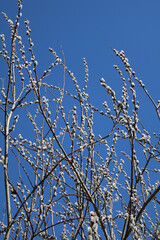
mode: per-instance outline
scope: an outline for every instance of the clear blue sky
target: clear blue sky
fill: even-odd
[[[160,43],[160,0],[136,0],[132,1],[124,0],[57,0],[23,0],[23,14],[21,22],[20,31],[26,17],[30,22],[30,26],[32,30],[32,38],[35,45],[34,50],[36,56],[39,64],[39,75],[47,68],[53,59],[47,48],[51,47],[62,57],[60,45],[62,45],[65,56],[66,64],[71,71],[75,74],[80,86],[83,85],[84,77],[84,68],[82,58],[85,57],[89,67],[89,78],[88,91],[90,95],[90,100],[96,105],[100,106],[106,95],[99,82],[99,78],[103,77],[106,81],[115,91],[118,96],[121,97],[121,82],[117,73],[113,67],[113,63],[121,67],[122,65],[120,61],[109,47],[110,46],[119,50],[124,50],[132,67],[135,71],[138,78],[143,80],[143,81],[156,103],[160,98]],[[138,93],[141,101],[140,113],[143,117],[145,127],[151,131],[156,131],[159,127],[159,123],[155,111],[152,110],[152,106],[141,90]],[[8,17],[14,20],[17,12],[17,0],[1,0],[0,10],[6,12]],[[0,19],[0,33],[9,33],[7,24],[1,14]],[[2,74],[0,78],[6,77],[5,73],[1,67]],[[105,128],[101,124],[99,128]]]

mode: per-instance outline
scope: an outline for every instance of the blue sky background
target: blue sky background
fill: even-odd
[[[143,80],[146,87],[156,103],[160,98],[159,94],[160,90],[160,66],[160,26],[160,0],[136,0],[132,1],[124,0],[98,0],[78,0],[46,0],[23,0],[23,16],[21,21],[20,30],[24,27],[23,21],[27,18],[30,22],[30,27],[32,30],[31,36],[35,45],[34,50],[38,62],[39,70],[38,74],[41,75],[54,59],[48,50],[49,47],[53,48],[62,58],[62,55],[60,46],[62,45],[65,56],[66,66],[75,74],[80,86],[83,86],[85,73],[82,58],[85,57],[87,61],[89,69],[89,77],[88,90],[91,102],[96,106],[101,106],[101,102],[105,99],[106,95],[105,91],[100,85],[99,78],[103,77],[106,81],[115,91],[117,96],[120,98],[122,85],[119,77],[117,73],[114,69],[113,64],[116,64],[123,69],[121,62],[115,55],[109,46],[120,50],[124,50],[127,57],[138,78]],[[145,127],[150,131],[158,131],[159,127],[159,121],[157,118],[156,113],[149,101],[140,88],[137,93],[140,99],[140,111]],[[0,6],[0,10],[6,12],[8,17],[14,20],[17,13],[17,0],[2,0]],[[9,34],[9,28],[1,14],[0,19],[0,33]],[[0,60],[1,77],[6,77],[6,73],[1,59]],[[99,123],[99,128],[103,131],[104,125]],[[6,39],[6,43],[10,44],[10,39]],[[69,83],[65,83],[69,89]]]

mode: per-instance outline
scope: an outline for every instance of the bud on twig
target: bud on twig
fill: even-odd
[[[98,228],[98,218],[95,212],[91,211],[90,214],[90,227],[88,227],[88,240],[93,240],[91,239],[95,240],[99,240],[99,237],[97,232]]]

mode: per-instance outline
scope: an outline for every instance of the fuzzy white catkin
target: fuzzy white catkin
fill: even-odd
[[[96,233],[97,233],[98,228],[98,224],[96,223],[94,223],[92,227],[93,232]]]
[[[88,235],[87,240],[92,240],[92,228],[90,227],[88,227],[87,232],[88,230]]]
[[[92,240],[92,235],[88,235],[87,240]]]
[[[88,229],[88,235],[91,235],[92,233],[92,228],[90,227],[88,227],[87,231]]]
[[[97,240],[99,239],[97,231],[98,229],[98,223],[97,225],[98,221],[98,218],[95,212],[91,211],[90,214],[90,227],[88,227],[88,238],[86,239],[91,240],[89,239],[93,240],[91,239]]]

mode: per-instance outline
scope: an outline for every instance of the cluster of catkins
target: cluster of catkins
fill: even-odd
[[[98,228],[98,218],[95,212],[91,211],[90,214],[90,226],[88,228],[88,240],[99,240],[99,237],[97,232]]]

